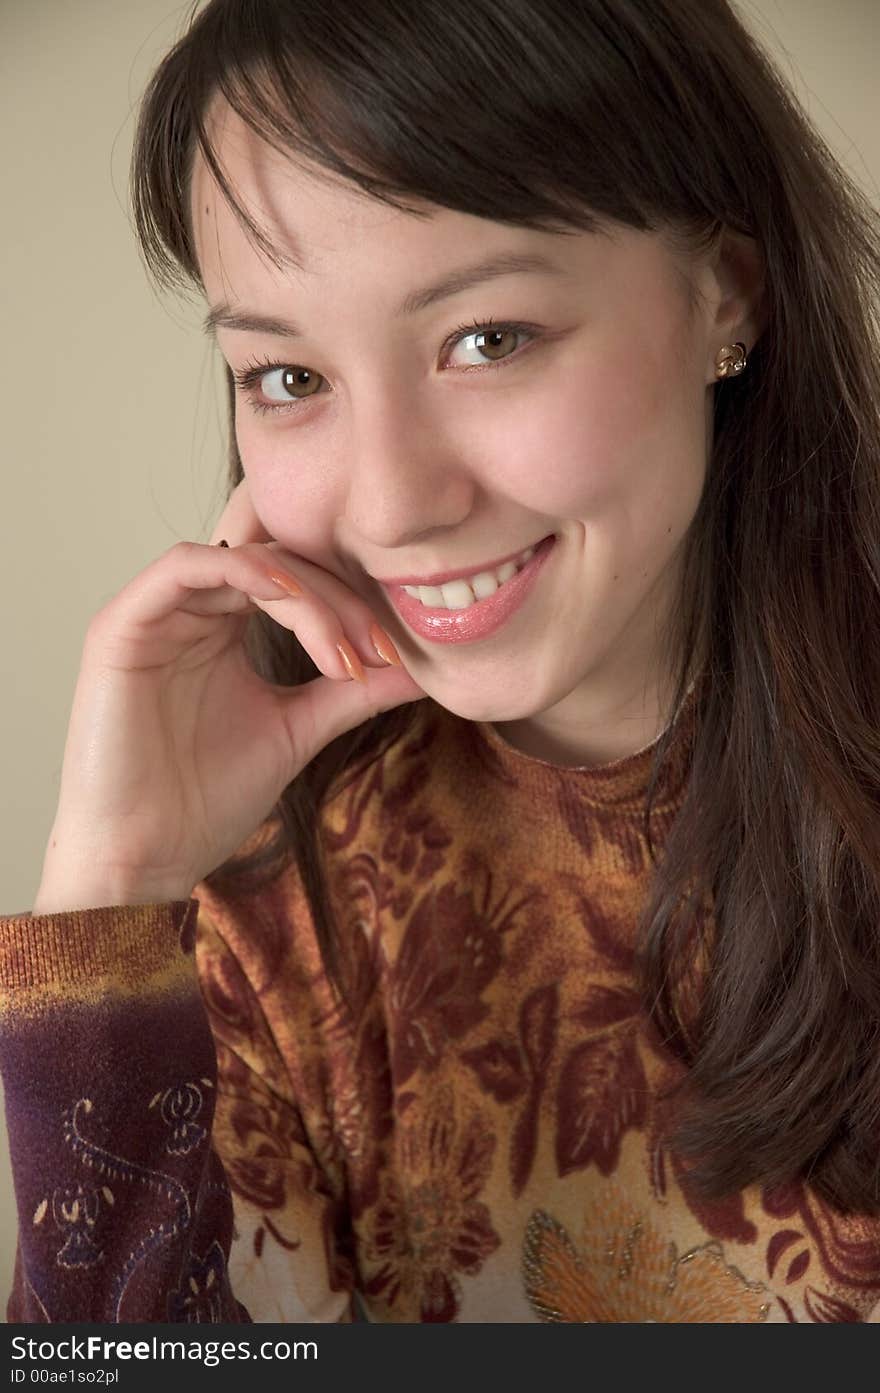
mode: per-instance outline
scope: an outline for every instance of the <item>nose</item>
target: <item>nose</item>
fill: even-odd
[[[361,538],[375,554],[392,554],[419,538],[457,528],[473,509],[477,483],[468,468],[467,459],[448,426],[418,403],[416,393],[385,386],[380,396],[352,411],[352,438],[348,453],[345,516],[349,531]]]

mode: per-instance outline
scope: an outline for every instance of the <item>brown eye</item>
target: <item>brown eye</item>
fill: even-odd
[[[280,403],[304,398],[316,393],[321,376],[301,366],[284,366],[265,373],[259,380],[260,391],[267,400]]]
[[[453,343],[452,366],[471,367],[499,363],[516,355],[520,345],[518,341],[530,339],[536,336],[529,327],[517,324],[476,324],[462,325]],[[471,357],[460,359],[456,364],[454,357],[464,349]]]
[[[518,336],[515,331],[507,329],[482,331],[474,335],[475,346],[480,352],[488,354],[490,360],[506,356],[516,346],[509,341],[516,340]]]

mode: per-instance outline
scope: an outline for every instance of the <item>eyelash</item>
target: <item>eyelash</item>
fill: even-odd
[[[232,370],[232,376],[238,389],[246,395],[253,410],[265,414],[287,413],[301,410],[313,398],[293,399],[288,403],[268,403],[259,400],[254,389],[258,387],[261,378],[270,372],[293,366],[290,362],[267,359],[258,361],[249,361],[243,370]],[[541,332],[535,325],[511,321],[497,322],[491,319],[462,324],[444,341],[441,352],[444,358],[462,339],[478,333],[504,331],[526,336],[531,340],[537,339]],[[488,361],[484,364],[472,364],[460,370],[467,372],[499,369],[520,356],[522,346],[507,357],[496,362]]]

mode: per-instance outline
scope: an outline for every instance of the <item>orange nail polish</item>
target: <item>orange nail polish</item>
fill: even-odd
[[[365,683],[366,679],[362,664],[357,654],[346,639],[336,645],[350,678]]]
[[[285,590],[292,596],[301,596],[303,592],[299,584],[291,577],[275,572],[265,571],[268,578]]]
[[[370,638],[377,653],[387,664],[398,666],[403,666],[395,646],[390,638],[374,621],[369,627]]]

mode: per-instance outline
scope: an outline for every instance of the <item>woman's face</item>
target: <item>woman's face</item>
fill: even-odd
[[[678,554],[705,484],[715,352],[746,333],[740,306],[727,296],[723,268],[707,264],[690,270],[703,298],[689,323],[683,272],[661,238],[614,225],[607,235],[536,232],[426,205],[427,219],[398,212],[272,151],[227,110],[213,126],[221,160],[239,196],[278,246],[305,268],[274,267],[248,237],[199,159],[193,173],[192,206],[197,253],[208,303],[240,323],[216,323],[216,342],[236,375],[257,367],[250,385],[238,389],[235,432],[253,503],[266,529],[287,548],[332,572],[364,598],[392,637],[414,679],[441,705],[468,719],[510,723],[504,734],[530,752],[571,764],[615,757],[650,740],[663,726],[663,681],[658,671],[655,630],[675,602]],[[377,579],[455,571],[479,572],[553,534],[555,542],[522,603],[490,634],[443,642],[410,629]],[[524,255],[544,257],[553,269],[500,273],[402,311],[404,299],[486,259]]]

